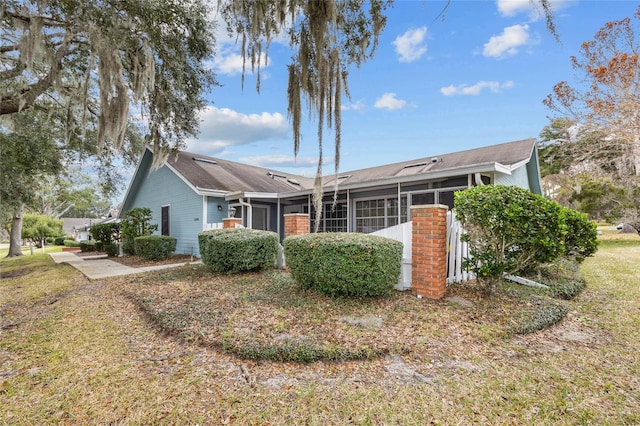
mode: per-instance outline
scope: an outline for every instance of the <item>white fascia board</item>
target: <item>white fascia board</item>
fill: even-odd
[[[516,167],[511,166],[507,166],[499,163],[495,163],[495,171],[499,172],[504,174],[511,175],[513,170],[515,170]]]
[[[229,193],[229,192],[225,194],[225,198],[227,201],[237,199],[249,198],[252,199],[256,198],[265,199],[274,199],[274,200],[279,198],[279,194],[277,193],[250,192],[237,191],[239,192],[233,192]]]
[[[531,161],[531,158],[529,158],[516,163],[510,166],[509,166],[511,170],[515,170],[525,165]]]
[[[501,164],[493,162],[469,166],[461,166],[440,171],[408,176],[383,178],[364,182],[360,182],[352,184],[341,184],[338,186],[339,190],[368,188],[369,187],[374,188],[378,186],[384,186],[401,183],[399,184],[438,179],[462,175],[478,173],[488,173],[498,171],[504,173],[511,174],[511,170],[507,167]],[[291,198],[302,195],[313,194],[313,189],[307,189],[293,192],[288,192],[279,194],[279,198]],[[325,188],[324,192],[333,191],[333,188]]]
[[[149,146],[146,146],[142,154],[138,160],[136,167],[128,186],[124,196],[122,200],[122,206],[123,206],[128,197],[139,171],[139,169],[146,154],[146,151],[149,151],[153,156],[153,153]],[[118,214],[118,218],[121,218],[123,213],[122,209]]]

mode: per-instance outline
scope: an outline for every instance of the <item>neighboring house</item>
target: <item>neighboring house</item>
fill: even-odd
[[[111,210],[106,218],[61,218],[63,221],[63,230],[66,235],[77,241],[91,240],[92,238],[90,232],[92,226],[97,224],[117,222],[121,219],[118,217],[119,211],[117,210]]]
[[[77,241],[90,240],[90,235],[89,231],[91,226],[101,221],[101,219],[91,218],[61,218],[63,221],[63,230],[67,236],[71,237]]]
[[[316,226],[312,204],[314,179],[181,151],[170,157],[162,167],[152,171],[153,153],[148,148],[141,158],[123,201],[121,214],[136,207],[150,208],[159,233],[177,237],[177,253],[199,254],[197,235],[201,231],[220,227],[223,218],[230,216],[230,208],[235,208],[235,217],[241,217],[245,227],[275,231],[283,238],[284,213],[311,213],[312,227]],[[502,184],[519,186],[541,195],[541,187],[536,140],[529,139],[486,147],[342,173],[324,177],[324,214],[319,225],[320,232],[372,232],[411,220],[410,206],[439,203],[453,208],[454,192],[473,186],[487,184]],[[337,202],[333,207],[334,192],[338,183]]]

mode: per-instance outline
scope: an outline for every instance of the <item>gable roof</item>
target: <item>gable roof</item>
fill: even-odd
[[[528,139],[446,154],[439,155],[347,172],[343,172],[338,175],[339,185],[343,187],[383,180],[408,181],[431,176],[435,178],[469,173],[498,171],[507,174],[527,163],[532,157],[536,144],[536,139]],[[335,185],[336,175],[324,177],[324,183],[327,187]]]
[[[359,188],[403,182],[409,182],[427,179],[439,179],[473,173],[485,173],[498,172],[510,175],[515,169],[526,165],[533,191],[540,192],[539,173],[536,150],[536,140],[532,138],[452,153],[433,156],[412,160],[325,176],[323,182],[326,191],[334,191],[337,177],[340,189]],[[314,179],[298,175],[183,151],[170,155],[165,165],[194,190],[198,194],[230,197],[245,196],[289,197],[313,192]],[[125,196],[123,204],[124,209],[133,187],[139,184],[146,174],[139,172],[144,162],[146,168],[150,167],[152,153],[151,149],[147,148],[139,163]]]
[[[222,159],[181,151],[175,155],[171,155],[166,164],[182,177],[193,187],[199,190],[207,190],[222,191],[231,193],[240,192],[275,193],[288,192],[303,189],[313,188],[313,179],[260,167],[243,164]]]

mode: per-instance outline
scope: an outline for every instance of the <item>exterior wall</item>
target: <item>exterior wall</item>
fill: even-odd
[[[170,205],[170,235],[178,239],[175,253],[182,254],[191,254],[200,257],[197,236],[203,229],[203,197],[197,194],[167,167],[163,166],[159,169],[148,173],[147,178],[140,181],[134,193],[130,193],[126,207],[127,211],[137,207],[146,207],[151,209],[153,219],[151,223],[159,224],[157,234],[160,234],[161,220],[161,206]]]
[[[517,186],[525,189],[530,190],[529,179],[526,166],[523,166],[513,171],[511,175],[507,175],[502,173],[496,172],[495,175],[495,185],[500,185]]]
[[[206,223],[222,223],[223,219],[229,216],[228,203],[222,198],[208,196],[206,197],[207,207],[207,214]],[[217,210],[219,205],[222,206],[222,211]]]

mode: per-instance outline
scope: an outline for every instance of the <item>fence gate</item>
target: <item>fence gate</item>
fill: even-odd
[[[460,237],[464,232],[459,222],[452,211],[447,211],[447,285],[458,282],[465,282],[473,278],[471,274],[462,268],[462,261],[469,255],[468,244],[460,241]],[[412,278],[412,222],[410,221],[405,223],[377,231],[371,234],[396,240],[403,243],[402,267],[399,281],[394,288],[398,290],[407,290],[411,288]]]
[[[464,231],[460,223],[456,218],[454,212],[450,210],[447,214],[447,285],[458,282],[465,282],[471,279],[471,274],[462,267],[462,261],[469,256],[468,243],[462,242],[460,238]]]
[[[398,290],[407,290],[411,288],[412,276],[412,222],[407,222],[402,224],[380,230],[371,234],[396,240],[403,243],[402,265],[400,278],[394,288]]]

